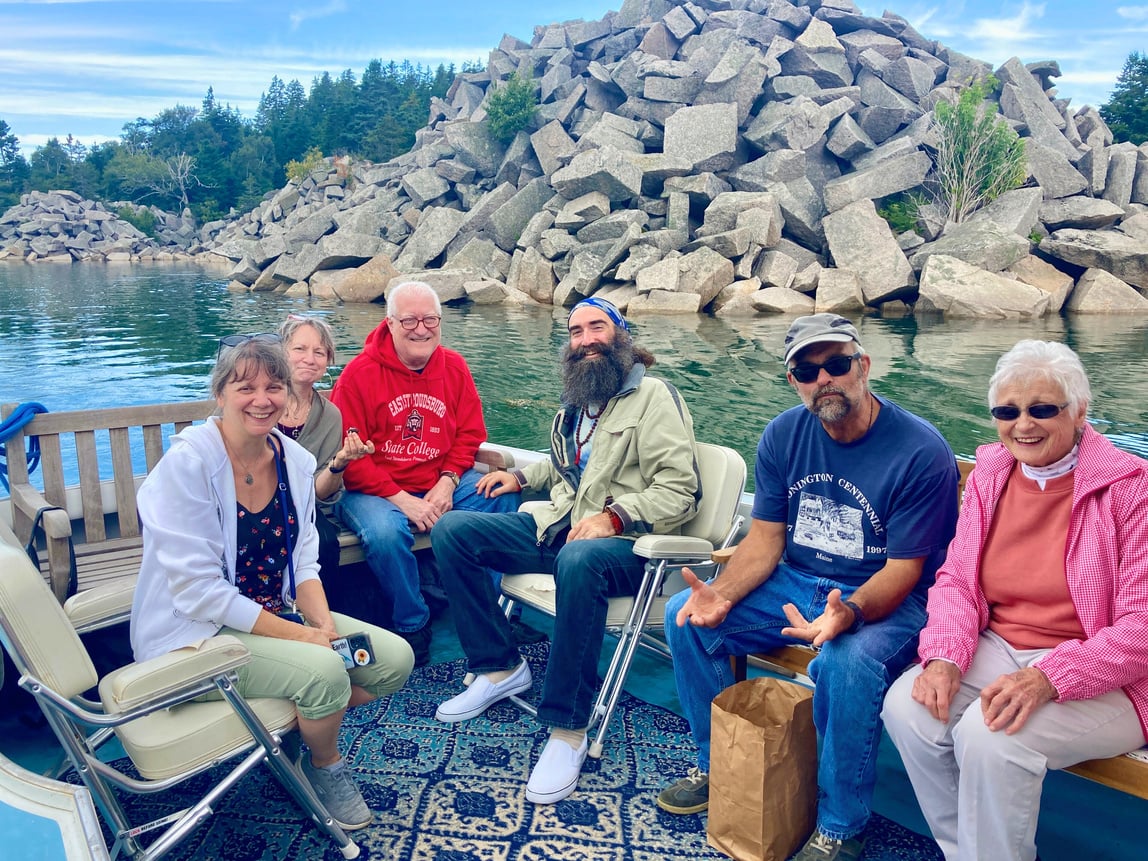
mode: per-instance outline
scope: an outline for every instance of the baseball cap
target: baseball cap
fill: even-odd
[[[860,342],[857,330],[850,321],[836,314],[828,313],[822,313],[796,318],[785,336],[783,361],[787,364],[798,352],[807,347],[818,343],[833,342],[842,343],[850,341]]]

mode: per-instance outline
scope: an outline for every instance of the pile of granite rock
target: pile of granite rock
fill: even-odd
[[[176,215],[154,207],[125,202],[105,204],[85,199],[71,190],[48,191],[23,194],[20,203],[0,215],[0,260],[23,260],[29,262],[69,263],[78,261],[128,262],[145,260],[168,261],[192,258],[195,251],[202,250],[201,236],[190,210]],[[147,235],[119,216],[125,207],[136,213],[146,209],[154,221],[154,237]]]
[[[233,289],[284,290],[359,302],[373,300],[398,278],[426,279],[445,301],[571,303],[591,294],[605,295],[629,311],[737,313],[882,310],[903,313],[907,306],[954,315],[1027,318],[1061,311],[1148,313],[1148,148],[1116,143],[1096,109],[1074,110],[1055,96],[1056,63],[1010,60],[997,70],[921,36],[900,16],[864,17],[849,0],[629,0],[601,20],[539,26],[530,44],[508,36],[491,54],[485,72],[460,75],[408,153],[384,165],[334,165],[280,191],[220,235],[211,252],[233,261]],[[925,214],[916,230],[896,235],[877,211],[883,201],[927,184],[933,167],[934,105],[990,72],[998,78],[1000,114],[1024,137],[1029,175],[1024,187],[1006,194],[958,225]],[[515,72],[539,87],[538,122],[506,147],[493,142],[484,122],[489,95]]]
[[[445,301],[571,304],[592,293],[610,298],[629,312],[802,313],[819,310],[941,311],[951,315],[1025,318],[1060,312],[1148,313],[1148,145],[1116,144],[1096,108],[1074,109],[1054,91],[1057,63],[1008,61],[996,69],[924,37],[895,13],[865,17],[850,0],[628,0],[599,21],[575,21],[536,28],[530,43],[508,36],[489,55],[486,71],[459,75],[444,100],[436,99],[411,151],[383,165],[334,162],[270,195],[256,209],[214,233],[206,252],[227,262],[234,290],[272,290],[352,301],[375,301],[400,277],[430,282]],[[890,199],[930,187],[937,136],[933,107],[992,73],[1000,84],[993,92],[1001,115],[1024,139],[1028,180],[961,223],[950,223],[926,205],[914,230],[897,234],[878,212]],[[494,141],[485,122],[490,96],[514,74],[534,83],[540,103],[535,124],[505,146]]]

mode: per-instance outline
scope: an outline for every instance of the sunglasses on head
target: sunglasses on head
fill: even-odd
[[[853,361],[860,358],[863,353],[857,352],[850,355],[840,355],[834,356],[822,364],[807,362],[800,362],[788,370],[799,383],[807,384],[816,381],[822,369],[834,377],[838,377],[847,373],[850,369]]]
[[[1044,403],[1037,403],[1023,409],[1012,405],[1002,405],[991,408],[990,412],[993,418],[1002,421],[1016,421],[1023,412],[1027,412],[1031,418],[1040,420],[1054,418],[1069,405],[1067,403],[1059,405]]]
[[[256,333],[254,334],[237,334],[225,336],[219,339],[219,346],[217,350],[217,358],[224,348],[232,348],[240,346],[248,342],[253,341],[263,343],[281,343],[282,340],[278,334],[272,333]]]

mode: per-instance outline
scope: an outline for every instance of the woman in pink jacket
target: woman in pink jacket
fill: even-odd
[[[1001,358],[990,381],[988,400],[1001,442],[981,447],[967,485],[956,534],[928,597],[928,621],[920,636],[919,659],[888,691],[883,712],[886,728],[900,752],[928,824],[947,861],[984,859],[1029,861],[1036,857],[1035,836],[1043,778],[1048,771],[1142,747],[1148,734],[1148,462],[1117,449],[1086,422],[1091,390],[1078,356],[1064,344],[1023,340]]]

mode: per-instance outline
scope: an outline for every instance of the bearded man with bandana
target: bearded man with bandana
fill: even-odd
[[[446,512],[431,530],[431,540],[474,682],[463,692],[440,705],[435,717],[448,723],[475,718],[493,704],[532,687],[530,669],[520,655],[487,568],[510,574],[541,572],[555,575],[557,614],[538,716],[551,733],[526,786],[526,799],[539,804],[556,803],[574,791],[587,750],[586,731],[598,682],[597,670],[609,597],[635,594],[641,581],[644,561],[632,552],[633,541],[641,535],[674,533],[695,514],[700,496],[692,418],[671,384],[646,374],[655,357],[634,344],[627,322],[611,303],[592,297],[575,305],[568,319],[569,341],[562,355],[563,403],[552,424],[550,458],[519,470],[491,472],[478,481],[478,491],[493,497],[526,489],[549,492],[549,502],[527,513]]]

